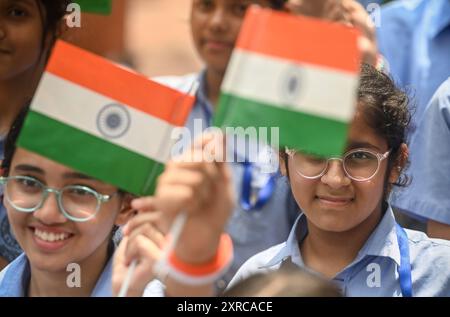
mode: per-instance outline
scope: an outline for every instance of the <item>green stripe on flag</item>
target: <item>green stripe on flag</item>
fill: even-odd
[[[242,98],[233,95],[222,93],[219,101],[219,105],[217,113],[214,119],[214,125],[221,127],[240,127],[244,128],[253,127],[258,128],[263,127],[267,127],[267,140],[261,140],[261,141],[270,143],[271,138],[270,127],[279,127],[279,143],[280,149],[285,146],[328,157],[342,155],[344,149],[346,145],[348,127],[347,123],[331,119],[291,110],[287,108],[276,107],[256,101]]]
[[[150,195],[154,193],[156,182],[156,177],[150,180],[150,186],[145,185],[151,175],[157,176],[164,170],[164,165],[160,163],[99,138],[67,125],[36,112],[30,111],[19,136],[18,146],[49,158],[69,167],[105,182],[116,186],[128,192],[138,195]],[[115,162],[114,170],[109,169],[111,162]],[[145,186],[148,190],[144,191]]]
[[[95,13],[99,14],[108,15],[111,13],[112,9],[112,0],[75,0],[75,2],[79,4],[83,12]]]

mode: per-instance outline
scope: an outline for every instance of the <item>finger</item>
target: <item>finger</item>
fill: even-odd
[[[115,252],[114,251],[113,265],[116,266],[116,264],[119,265],[124,262],[125,255],[125,251],[128,243],[128,237],[126,237],[124,236],[118,246]]]
[[[114,296],[118,294],[124,280],[127,267],[125,264],[125,253],[126,247],[128,243],[128,237],[124,237],[121,241],[114,254],[113,259],[112,287]]]
[[[164,234],[160,231],[152,224],[148,222],[146,222],[139,226],[134,228],[134,229],[129,235],[130,243],[132,243],[136,237],[141,235],[146,237],[152,241],[160,248],[162,248],[165,244],[165,238]]]
[[[140,264],[144,263],[151,264],[160,259],[162,252],[161,248],[156,245],[153,241],[142,235],[139,235],[129,242],[127,247],[125,251],[125,261],[124,263],[128,266],[134,260],[138,261]]]
[[[162,216],[161,212],[159,212],[155,211],[150,213],[148,212],[139,214],[129,221],[125,227],[124,226],[123,231],[124,235],[128,235],[129,233],[134,231],[137,227],[139,227],[144,224],[149,223],[153,224],[159,228],[159,226],[158,226]],[[140,202],[136,202],[136,206],[137,204],[139,207]]]
[[[142,212],[149,212],[156,211],[157,209],[154,204],[154,197],[150,196],[145,196],[147,197],[142,197],[133,199],[131,202],[131,207],[136,210]]]
[[[158,183],[156,195],[160,199],[164,193],[172,197],[173,201],[179,199],[174,190],[172,193],[171,187],[183,187],[189,188],[196,200],[196,205],[202,205],[206,201],[210,199],[212,188],[214,186],[214,182],[211,178],[208,173],[214,173],[207,171],[212,168],[205,165],[214,165],[211,163],[204,165],[202,170],[193,172],[192,171],[180,170],[169,172],[166,175],[162,176]],[[161,206],[162,210],[166,210],[164,206]],[[170,197],[166,197],[166,199],[170,199]]]
[[[180,211],[184,210],[188,211],[191,210],[195,210],[199,205],[199,200],[195,192],[191,187],[183,185],[172,185],[168,186],[158,186],[157,193],[157,200],[155,201],[159,209],[163,211],[164,217],[168,216],[175,217]]]

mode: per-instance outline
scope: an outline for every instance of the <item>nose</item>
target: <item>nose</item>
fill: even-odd
[[[342,161],[340,160],[330,160],[328,163],[328,168],[325,174],[322,176],[321,181],[326,184],[335,189],[337,189],[341,187],[350,185],[351,181],[349,177],[347,177],[343,168]]]
[[[226,16],[227,14],[226,9],[221,7],[222,6],[217,6],[215,10],[211,13],[211,16],[209,21],[209,25],[212,30],[217,32],[218,31],[222,31],[226,30],[228,26],[228,21]]]
[[[69,220],[64,216],[60,210],[57,200],[56,193],[49,192],[47,196],[42,205],[39,209],[34,212],[34,217],[44,224],[48,225],[65,223]]]

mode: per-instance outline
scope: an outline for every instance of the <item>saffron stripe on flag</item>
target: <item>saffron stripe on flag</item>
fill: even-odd
[[[91,90],[146,113],[166,121],[171,124],[181,126],[185,124],[185,120],[189,113],[191,108],[192,98],[175,92],[170,88],[149,80],[143,76],[120,67],[96,55],[64,42],[58,41],[54,49],[59,54],[53,54],[48,63],[46,71]],[[152,104],[148,103],[150,99]]]
[[[338,23],[325,23],[311,18],[280,13],[258,7],[252,6],[248,11],[241,28],[236,47],[245,50],[305,63],[321,65],[353,73],[359,73],[358,47],[356,39],[359,34],[357,30]],[[328,36],[324,42],[323,38],[324,34],[333,34],[332,38]],[[354,60],[350,57],[356,56]]]

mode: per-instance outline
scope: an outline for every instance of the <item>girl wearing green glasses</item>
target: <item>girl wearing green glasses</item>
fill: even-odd
[[[275,270],[284,262],[291,262],[328,278],[335,282],[345,296],[450,296],[450,241],[431,239],[422,233],[401,228],[396,222],[391,208],[387,202],[390,189],[395,185],[405,186],[407,181],[400,175],[407,162],[408,152],[405,142],[406,130],[409,122],[408,103],[406,95],[397,89],[391,79],[369,66],[363,66],[359,92],[359,100],[355,116],[349,130],[346,153],[342,157],[325,159],[289,149],[281,152],[281,169],[288,178],[294,199],[303,213],[298,218],[286,242],[273,247],[254,256],[241,267],[232,281],[231,285],[257,272]]]
[[[16,120],[6,140],[5,158],[2,164],[3,176],[0,180],[3,190],[3,200],[11,226],[17,240],[24,252],[0,273],[0,296],[111,296],[111,284],[110,279],[114,246],[111,239],[114,226],[125,224],[132,212],[130,207],[131,195],[120,192],[117,188],[86,176],[44,157],[14,146],[27,111],[22,111]]]
[[[16,120],[7,138],[0,182],[0,187],[10,224],[24,253],[8,265],[0,274],[0,297],[9,296],[19,297],[26,296],[113,296],[113,254],[115,250],[112,238],[115,226],[124,225],[136,212],[140,214],[131,224],[135,230],[132,235],[126,235],[116,253],[115,284],[114,292],[118,293],[132,259],[138,260],[128,296],[141,296],[144,290],[153,296],[171,295],[175,296],[206,295],[213,293],[210,286],[191,285],[184,280],[174,279],[170,274],[165,280],[165,287],[154,277],[142,283],[141,275],[153,268],[152,262],[158,260],[157,256],[148,261],[141,255],[150,253],[158,255],[165,244],[162,228],[155,229],[141,223],[140,217],[153,218],[157,215],[164,228],[169,227],[174,216],[183,209],[190,216],[180,233],[180,242],[175,246],[170,258],[183,268],[193,268],[197,271],[201,267],[209,268],[211,260],[216,259],[225,225],[230,214],[232,199],[229,173],[224,164],[204,163],[173,162],[167,165],[166,170],[159,180],[155,197],[144,197],[137,199],[113,186],[92,178],[37,154],[14,146],[28,110],[24,109]],[[232,247],[226,243],[227,257],[220,267],[226,268],[232,257]],[[149,241],[156,236],[161,240],[156,244]],[[158,213],[154,213],[148,202],[157,207]],[[222,199],[214,200],[220,194]],[[140,288],[136,292],[136,282]],[[212,199],[216,204],[210,205]]]

